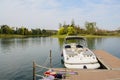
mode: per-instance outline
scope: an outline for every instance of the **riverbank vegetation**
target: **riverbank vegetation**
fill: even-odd
[[[79,26],[75,25],[74,20],[73,21],[72,19],[71,24],[62,24],[64,25],[60,24],[59,26],[58,35],[75,35],[90,36],[120,36],[120,29],[112,31],[106,30],[101,29],[97,27],[96,22],[86,22],[84,28],[82,28],[78,25]]]
[[[1,25],[0,28],[0,38],[13,37],[35,37],[40,36],[38,37],[45,36],[60,37],[60,38],[64,37],[68,35],[78,35],[88,37],[99,37],[103,36],[101,37],[106,36],[120,36],[120,28],[117,30],[112,31],[106,30],[101,29],[97,27],[96,22],[86,22],[84,26],[84,28],[80,26],[75,24],[74,19],[73,21],[72,19],[71,24],[64,24],[66,23],[62,24],[60,22],[59,27],[59,29],[57,30],[49,30],[37,28],[35,29],[31,29],[29,30],[28,28],[24,27],[23,26],[19,28],[17,27],[11,27],[7,25]]]
[[[41,36],[39,37],[44,36],[42,37],[46,36],[50,36],[57,33],[57,31],[55,30],[48,30],[42,29],[42,30],[39,28],[34,29],[30,29],[30,30],[22,26],[23,27],[19,28],[11,27],[7,25],[4,25],[0,26],[0,38],[13,37],[32,37]]]

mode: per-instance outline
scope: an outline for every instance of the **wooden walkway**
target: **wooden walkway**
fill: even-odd
[[[120,59],[112,55],[111,54],[101,50],[98,50],[94,51],[94,52],[100,61],[107,67],[111,70],[111,69],[114,70],[120,70]]]
[[[94,52],[101,63],[105,65],[107,68],[108,69],[98,69],[94,70],[84,69],[85,70],[81,69],[66,69],[67,72],[73,72],[71,71],[76,72],[79,74],[71,75],[73,74],[67,75],[66,79],[63,80],[120,80],[120,59],[119,59],[104,51],[100,50],[95,50]],[[54,68],[54,70],[65,70],[65,68]]]

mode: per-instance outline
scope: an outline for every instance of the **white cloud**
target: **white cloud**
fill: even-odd
[[[119,17],[120,11],[119,12],[120,6],[119,4],[120,2],[116,2],[119,0],[99,0],[101,1],[95,0],[92,1],[88,0],[74,0],[79,3],[75,4],[71,4],[73,3],[69,1],[69,3],[66,1],[52,0],[12,0],[14,2],[11,2],[11,0],[2,0],[0,2],[0,24],[6,24],[14,26],[19,26],[23,25],[31,27],[33,26],[42,28],[57,29],[58,29],[59,22],[60,23],[64,23],[65,20],[67,22],[65,23],[70,23],[72,19],[74,19],[76,24],[82,26],[83,26],[85,21],[93,21],[97,22],[98,26],[102,28],[109,29],[109,28],[114,29],[116,26],[116,28],[120,26],[120,15]],[[68,5],[69,4],[71,5]]]

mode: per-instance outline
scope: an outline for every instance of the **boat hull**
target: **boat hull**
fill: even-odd
[[[67,68],[72,68],[87,69],[96,69],[100,67],[100,65],[95,54],[88,48],[86,48],[88,47],[84,45],[86,45],[86,41],[85,39],[81,37],[74,36],[72,37],[68,37],[65,39],[65,43],[63,49],[62,56],[63,54],[64,66]]]
[[[89,64],[91,63],[87,64],[74,64],[70,63],[72,64],[68,63],[64,63],[65,67],[68,68],[72,68],[85,69],[97,69],[101,66],[100,65],[99,63],[93,63]]]

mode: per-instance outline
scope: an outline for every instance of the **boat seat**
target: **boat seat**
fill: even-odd
[[[71,48],[71,46],[70,45],[66,45],[65,48]]]
[[[76,52],[80,54],[82,52],[83,52],[84,49],[82,48],[77,48]]]
[[[76,48],[82,48],[84,47],[80,45],[76,45]]]

